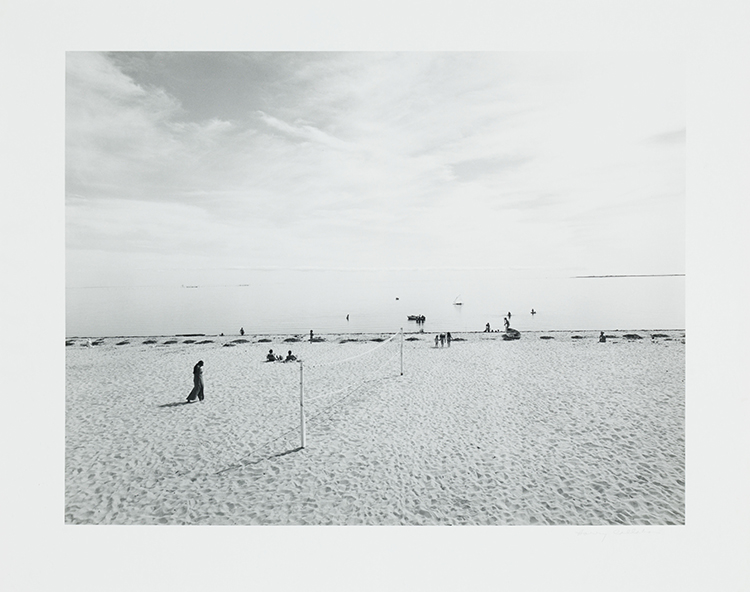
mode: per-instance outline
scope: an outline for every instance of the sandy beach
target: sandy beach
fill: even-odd
[[[402,376],[399,336],[388,342],[386,334],[321,335],[322,342],[309,343],[309,336],[279,335],[75,338],[66,341],[65,523],[72,524],[401,525],[662,525],[685,524],[685,331],[617,331],[601,344],[594,332],[524,333],[518,341],[502,341],[500,333],[457,333],[451,346],[435,347],[434,333],[404,335]],[[290,349],[302,360],[305,398],[305,449],[300,448],[300,363],[264,363],[268,349],[285,354]],[[199,360],[204,360],[205,402],[185,404],[192,385],[192,367]]]

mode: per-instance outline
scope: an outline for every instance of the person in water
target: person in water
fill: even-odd
[[[193,402],[196,398],[200,401],[204,401],[203,364],[205,363],[201,360],[195,365],[193,370],[194,386],[187,398],[187,402]]]

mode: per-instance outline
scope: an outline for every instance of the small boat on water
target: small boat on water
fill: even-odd
[[[460,295],[455,298],[453,304],[453,305],[460,306],[464,303],[461,300]]]

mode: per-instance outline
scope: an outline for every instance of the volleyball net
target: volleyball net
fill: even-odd
[[[315,344],[306,355],[302,355],[295,363],[282,364],[284,374],[296,372],[295,388],[269,406],[253,423],[262,426],[269,420],[276,426],[275,435],[265,432],[268,439],[253,446],[252,451],[235,464],[219,472],[241,467],[246,460],[281,440],[298,442],[298,448],[305,448],[309,426],[324,420],[359,396],[375,395],[381,381],[403,375],[403,330],[393,334],[385,334],[367,339],[344,339],[340,341]],[[347,355],[342,357],[341,343],[352,343],[345,350]]]

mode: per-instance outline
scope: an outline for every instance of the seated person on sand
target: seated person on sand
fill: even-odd
[[[276,361],[277,358],[276,357],[274,354],[272,349],[269,349],[266,359],[267,362],[272,362]]]
[[[287,357],[285,358],[284,362],[288,362],[295,361],[297,360],[296,356],[293,355],[291,350],[289,350],[288,353]]]
[[[606,342],[606,337],[603,331],[601,333],[600,331],[599,342]]]

